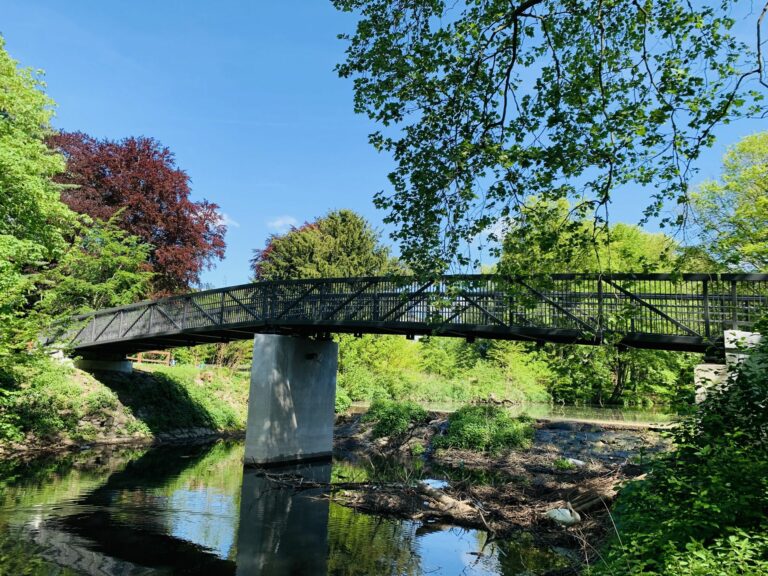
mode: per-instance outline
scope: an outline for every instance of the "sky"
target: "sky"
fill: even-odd
[[[251,249],[263,247],[269,235],[314,219],[334,209],[349,208],[362,214],[378,229],[387,232],[381,221],[385,214],[375,209],[371,200],[377,191],[390,189],[386,176],[394,162],[368,145],[368,134],[377,128],[367,118],[354,114],[352,82],[338,77],[333,67],[343,60],[345,45],[336,35],[354,30],[355,16],[335,11],[329,0],[219,0],[133,0],[129,3],[99,0],[0,0],[0,33],[5,38],[7,51],[23,66],[44,70],[48,94],[58,103],[54,127],[112,139],[140,135],[154,137],[175,153],[178,166],[190,174],[193,199],[205,198],[219,205],[228,226],[226,258],[201,276],[204,285],[215,287],[248,282]],[[768,127],[748,119],[718,130],[718,144],[701,158],[699,179],[717,177],[724,148],[745,135]],[[610,210],[617,221],[637,222],[646,198],[627,195],[617,200]]]

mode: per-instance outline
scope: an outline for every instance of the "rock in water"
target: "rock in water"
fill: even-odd
[[[547,511],[545,515],[549,518],[558,523],[565,526],[571,526],[581,521],[580,515],[574,510],[569,502],[566,503],[567,508],[558,508]]]

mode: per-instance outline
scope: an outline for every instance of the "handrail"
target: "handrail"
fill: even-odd
[[[74,336],[73,347],[78,348],[112,345],[122,342],[155,340],[171,348],[176,340],[158,341],[180,335],[203,342],[206,332],[224,340],[244,337],[255,331],[288,331],[314,333],[338,331],[413,333],[445,332],[454,335],[481,335],[500,338],[529,337],[541,340],[571,336],[576,340],[592,343],[613,332],[633,340],[672,339],[688,349],[706,346],[726,328],[749,328],[768,307],[768,274],[704,274],[700,273],[618,274],[575,273],[532,276],[472,275],[449,275],[423,279],[413,276],[308,279],[260,282],[204,291],[96,311],[73,317],[72,321],[87,324]]]

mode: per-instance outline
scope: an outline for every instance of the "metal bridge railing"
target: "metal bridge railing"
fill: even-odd
[[[532,332],[547,340],[547,332],[579,334],[585,340],[602,340],[607,334],[654,338],[685,337],[707,341],[719,338],[726,329],[748,329],[768,310],[768,275],[754,274],[619,274],[613,275],[563,274],[540,277],[505,277],[494,275],[445,276],[426,281],[408,277],[382,277],[262,282],[183,295],[90,313],[74,319],[78,323],[71,341],[76,349],[177,334],[227,330],[246,327],[253,331],[379,331],[463,334],[478,333],[504,337],[505,331],[521,334]]]

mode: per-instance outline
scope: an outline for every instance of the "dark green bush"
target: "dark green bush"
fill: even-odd
[[[618,534],[603,553],[605,561],[593,571],[600,574],[720,575],[768,574],[768,442],[766,436],[768,417],[765,408],[768,403],[768,345],[763,345],[738,372],[729,386],[711,392],[695,414],[687,418],[672,434],[675,448],[655,461],[646,480],[633,483],[622,492],[614,510]]]
[[[374,423],[372,433],[375,438],[386,437],[402,437],[416,425],[424,423],[428,420],[428,414],[426,410],[412,402],[400,402],[385,400],[377,400],[372,403],[368,411],[363,417],[363,421]]]
[[[346,391],[342,388],[337,388],[336,392],[335,401],[335,413],[342,413],[347,411],[351,405],[352,401]]]
[[[509,448],[530,447],[533,437],[532,419],[524,416],[513,418],[502,407],[477,405],[463,407],[450,415],[447,434],[434,438],[435,447],[450,447],[495,452],[502,449]]]

